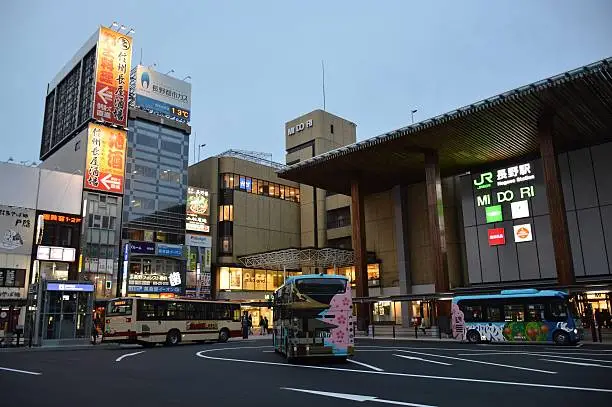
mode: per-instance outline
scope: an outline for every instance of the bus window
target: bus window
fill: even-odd
[[[482,306],[480,305],[465,305],[463,308],[465,322],[482,322],[483,320]]]
[[[534,304],[527,304],[527,310],[526,321],[531,322],[540,322],[546,320],[545,315],[545,309],[544,304],[538,303]]]
[[[137,303],[137,320],[145,321],[148,320],[156,320],[155,309],[155,303],[151,301],[143,300],[139,300]]]
[[[298,291],[301,293],[306,294],[333,295],[346,292],[346,280],[340,279],[309,278],[307,279],[299,280],[295,283]]]
[[[489,322],[503,322],[501,310],[501,306],[487,306],[486,309],[486,321]]]
[[[132,309],[133,299],[122,299],[120,300],[116,300],[109,302],[107,307],[106,316],[123,316],[132,314]]]
[[[185,303],[181,302],[167,302],[167,320],[186,320],[185,309]]]
[[[231,304],[230,306],[232,313],[232,320],[236,322],[240,322],[241,320],[241,312],[240,305],[238,304]]]
[[[552,322],[563,322],[568,320],[567,303],[563,301],[553,301],[548,304],[548,314],[546,319]]]
[[[524,321],[524,308],[522,304],[504,304],[504,310],[505,322],[520,322]]]
[[[216,304],[216,312],[215,319],[220,320],[228,320],[232,319],[231,315],[230,314],[229,304]]]

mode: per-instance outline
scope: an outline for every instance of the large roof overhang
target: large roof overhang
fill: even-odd
[[[308,248],[301,249],[295,248],[291,248],[282,250],[265,252],[237,257],[245,267],[252,268],[260,268],[272,270],[295,269],[299,269],[303,267],[341,267],[354,265],[354,252],[349,250],[330,248],[324,248],[320,249]]]
[[[554,111],[553,129],[557,151],[565,151],[612,140],[612,57],[598,62],[515,89],[410,126],[404,127],[379,136],[334,150],[281,169],[278,174],[283,178],[350,196],[350,179],[361,180],[361,187],[365,194],[386,191],[395,185],[415,183],[424,180],[424,152],[434,150],[438,152],[441,176],[450,176],[487,166],[494,162],[501,162],[538,156],[537,127],[538,121],[544,111]]]

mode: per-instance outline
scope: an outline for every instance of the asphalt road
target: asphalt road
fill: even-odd
[[[0,352],[0,406],[188,406],[343,406],[353,405],[464,406],[569,406],[578,405],[607,406],[612,398],[612,347],[585,345],[579,348],[547,346],[481,345],[428,342],[402,342],[359,340],[354,361],[342,362],[314,361],[291,365],[273,351],[268,340],[217,344],[182,345],[172,348],[100,348],[92,350],[17,352]]]

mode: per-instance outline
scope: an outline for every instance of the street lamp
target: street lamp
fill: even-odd
[[[176,70],[172,69],[165,74],[168,75],[175,72],[175,71]]]
[[[418,110],[417,109],[413,109],[411,112],[412,125],[413,123],[414,125],[414,112],[415,114]]]
[[[198,162],[200,162],[200,152],[202,148],[206,146],[206,143],[199,145],[198,148]]]
[[[187,75],[189,76],[184,77],[182,80],[184,81],[188,79],[191,79],[191,76]]]

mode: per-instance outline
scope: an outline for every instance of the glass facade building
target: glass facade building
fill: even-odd
[[[182,249],[185,242],[185,209],[187,190],[187,177],[189,146],[189,127],[181,123],[167,121],[160,117],[131,109],[129,122],[122,227],[123,248],[127,266],[120,275],[121,284],[125,278],[139,282],[138,288],[130,283],[126,285],[127,293],[134,292],[156,295],[184,293],[186,252]],[[170,275],[177,272],[181,274],[181,290],[159,281],[167,282]]]

